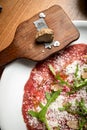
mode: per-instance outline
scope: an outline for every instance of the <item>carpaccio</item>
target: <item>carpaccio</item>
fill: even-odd
[[[87,69],[87,45],[85,44],[78,44],[67,47],[63,50],[62,50],[53,56],[52,56],[48,59],[37,64],[33,69],[30,75],[29,79],[26,84],[24,88],[24,92],[23,101],[22,110],[24,121],[26,124],[28,130],[43,130],[47,129],[45,123],[38,120],[39,119],[28,114],[28,111],[31,110],[38,112],[42,110],[41,109],[40,104],[44,104],[42,105],[45,106],[47,102],[46,95],[47,92],[50,93],[52,92],[56,85],[54,84],[58,84],[58,81],[55,81],[55,78],[49,68],[49,64],[54,68],[55,72],[55,74],[60,74],[61,78],[65,81],[72,85],[75,77],[77,63],[78,65],[78,77],[81,77],[81,73],[82,74],[84,69]],[[58,86],[58,87],[62,86],[62,90],[61,94],[57,97],[55,101],[50,104],[48,108],[45,117],[46,115],[47,122],[50,130],[73,130],[78,129],[78,121],[79,117],[77,114],[73,114],[69,112],[65,111],[67,110],[60,111],[59,108],[62,108],[65,103],[67,103],[71,104],[71,108],[74,112],[75,109],[77,109],[75,105],[77,100],[79,101],[83,98],[85,102],[85,106],[87,106],[87,83],[86,86],[71,94],[66,94],[72,90],[66,85],[62,85]]]

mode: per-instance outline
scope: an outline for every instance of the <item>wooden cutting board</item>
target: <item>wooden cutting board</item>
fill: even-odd
[[[46,15],[45,20],[49,28],[51,28],[54,32],[54,39],[55,41],[59,41],[61,43],[59,47],[53,47],[50,49],[46,49],[43,44],[39,44],[35,42],[35,38],[37,31],[37,30],[33,22],[39,19],[39,14],[40,12],[34,16],[30,19],[26,21],[25,21],[18,26],[14,37],[13,41],[7,48],[0,52],[0,67],[18,58],[27,58],[32,60],[37,61],[43,60],[54,53],[57,52],[69,44],[73,41],[79,38],[79,33],[77,29],[73,24],[67,15],[61,7],[57,5],[55,5],[42,12]]]

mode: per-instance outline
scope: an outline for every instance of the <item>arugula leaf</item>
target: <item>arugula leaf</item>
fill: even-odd
[[[77,110],[77,114],[79,114],[81,116],[86,116],[87,119],[87,107],[85,105],[85,100],[84,102],[83,97],[80,102],[76,101]]]
[[[47,110],[51,103],[55,101],[58,96],[59,96],[61,91],[59,90],[57,91],[52,93],[51,96],[52,97],[49,97],[48,101],[47,99],[47,104],[44,106],[42,108],[40,112],[36,112],[31,110],[28,111],[28,115],[29,114],[34,117],[38,118],[41,122],[45,123],[46,126],[48,130],[50,130],[49,126],[48,126],[46,118],[46,114]]]
[[[49,64],[49,68],[52,73],[57,81],[58,80],[59,80],[61,85],[65,85],[70,86],[68,82],[64,81],[59,74],[56,74],[54,69],[51,64]]]
[[[87,72],[87,68],[84,68],[84,71]]]
[[[37,112],[30,110],[29,112],[28,110],[28,114],[29,114],[33,117],[39,118],[38,117],[38,112]]]
[[[65,111],[65,107],[60,107],[62,108],[58,108],[59,111]]]
[[[80,102],[78,101],[76,101],[76,104],[77,108],[76,112],[79,116],[80,117],[79,122],[79,130],[83,130],[83,129],[85,126],[87,122],[87,107],[85,106],[85,102],[82,98]]]
[[[51,96],[51,94],[47,92],[46,93],[46,99],[49,100]]]
[[[80,76],[78,79],[78,70],[79,72],[78,64],[77,64],[74,76],[75,76],[75,78],[73,84],[71,88],[72,88],[72,91],[69,93],[71,94],[76,92],[82,88],[87,85],[87,79],[82,79]]]
[[[42,103],[39,104],[40,108],[43,108],[44,107]]]
[[[87,79],[84,80],[79,82],[81,83],[77,84],[76,85],[77,89],[78,87],[82,87],[86,85],[87,85]]]
[[[74,73],[75,77],[78,77],[78,73],[79,69],[78,64],[76,66],[75,75]]]
[[[68,93],[71,94],[72,94],[76,92],[81,89],[87,85],[87,79],[82,80],[84,79],[82,79],[78,81],[78,78],[77,81],[74,81],[73,86],[70,88],[72,88],[71,92]]]
[[[83,130],[83,129],[85,126],[87,122],[87,106],[86,108],[84,99],[81,99],[81,101],[77,101],[77,99],[75,105],[76,103],[76,109],[75,110],[71,110],[72,103],[71,105],[71,103],[67,103],[61,108],[57,108],[61,111],[66,111],[71,114],[73,115],[77,114],[75,115],[78,115],[79,119],[78,117],[79,129],[77,130]]]
[[[55,91],[57,92],[54,92],[50,98],[47,103],[39,113],[39,120],[43,122],[44,122],[46,113],[48,108],[51,103],[55,101],[58,96],[60,95],[60,91]]]
[[[56,75],[55,71],[51,64],[50,63],[48,66],[51,72],[55,77]]]
[[[59,80],[61,85],[65,85],[70,86],[68,82],[64,81],[58,73],[56,76],[57,81],[58,80]]]
[[[71,103],[67,102],[68,103],[64,104],[62,108],[57,108],[61,111],[68,111],[66,112],[70,111]]]
[[[82,119],[80,120],[79,121],[79,130],[83,130],[85,123],[86,125],[86,120]]]

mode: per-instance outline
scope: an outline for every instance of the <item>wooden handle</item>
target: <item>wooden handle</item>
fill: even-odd
[[[14,43],[14,40],[7,48],[0,52],[0,68],[5,65],[17,58],[18,58],[19,54],[18,50]]]

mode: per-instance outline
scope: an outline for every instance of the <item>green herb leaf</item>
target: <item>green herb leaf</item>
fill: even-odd
[[[75,80],[72,87],[72,91],[69,93],[71,94],[76,92],[81,89],[87,85],[87,79],[82,80],[82,79],[78,81],[78,78],[76,82]]]
[[[85,100],[84,102],[83,97],[80,102],[76,101],[77,110],[77,114],[78,114],[83,117],[84,116],[86,116],[87,119],[87,107],[85,105]]]
[[[78,70],[79,72],[78,63],[76,66],[75,75],[74,73],[75,77],[78,77]]]
[[[47,110],[51,103],[55,101],[58,96],[59,96],[61,91],[59,90],[57,91],[52,93],[51,95],[52,96],[48,98],[47,103],[45,106],[43,106],[40,112],[35,112],[30,110],[29,112],[28,110],[28,114],[30,114],[32,116],[37,118],[44,123],[45,123],[46,126],[48,130],[50,130],[48,124],[47,123],[46,116],[45,118]]]
[[[49,100],[51,96],[51,94],[47,92],[46,93],[46,99]]]
[[[65,108],[63,107],[57,109],[60,111],[65,111]]]
[[[79,72],[78,64],[77,64],[74,76],[75,76],[75,78],[73,84],[71,88],[72,88],[72,91],[69,93],[71,94],[76,92],[82,88],[87,85],[87,79],[82,79],[80,76],[78,79],[78,70]]]
[[[70,86],[68,82],[64,81],[58,73],[56,76],[57,81],[58,80],[59,80],[61,85],[65,85]]]
[[[84,71],[87,72],[87,68],[84,68]]]
[[[59,108],[60,112],[62,110],[66,111],[65,110],[69,113],[73,115],[77,114],[76,115],[80,118],[78,118],[79,124],[79,129],[77,130],[83,130],[83,129],[85,126],[87,122],[87,108],[85,104],[85,102],[82,98],[81,101],[77,101],[77,99],[75,105],[76,103],[76,109],[75,110],[71,110],[71,105],[73,104],[69,103],[67,103],[62,107],[64,108]]]
[[[55,77],[56,75],[55,71],[51,64],[50,63],[49,65],[48,65],[50,70]]]
[[[54,69],[51,64],[49,64],[49,68],[52,73],[57,81],[58,79],[59,81],[59,82],[61,85],[65,85],[70,86],[70,85],[67,81],[63,80],[59,74],[56,74]]]
[[[39,105],[42,109],[44,107],[42,103],[39,104]]]
[[[79,121],[79,130],[83,130],[85,123],[86,125],[86,120],[82,119],[80,120]]]
[[[66,112],[70,111],[71,103],[67,102],[68,103],[64,104],[62,108],[57,108],[61,111],[68,111]]]
[[[76,86],[77,88],[81,88],[85,86],[86,84],[87,86],[87,79],[86,79],[82,81],[79,82],[81,83],[77,83]]]
[[[27,112],[29,113],[27,114],[29,114],[33,117],[39,118],[38,117],[38,112],[35,112],[31,110]]]

